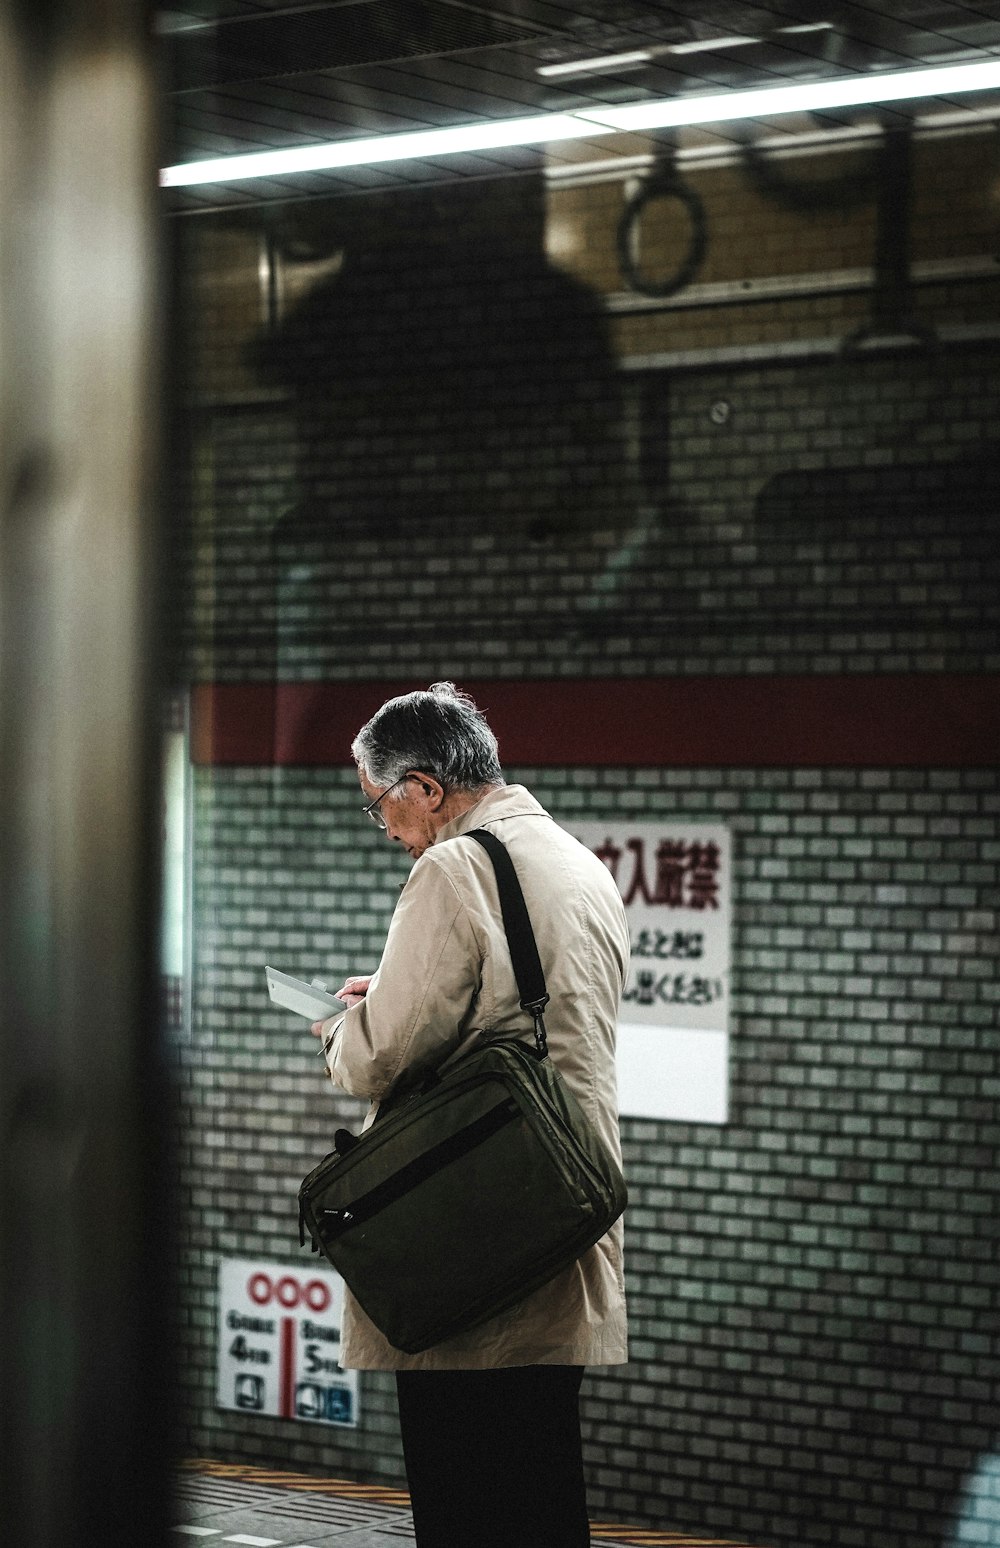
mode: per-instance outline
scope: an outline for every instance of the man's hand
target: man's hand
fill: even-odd
[[[360,1003],[365,997],[373,975],[365,976],[349,976],[340,990],[335,991],[336,995],[349,1007]]]
[[[348,976],[340,990],[335,991],[337,997],[349,1008],[359,1003],[364,999],[373,975],[365,976]],[[314,1036],[325,1039],[328,1029],[341,1013],[337,1011],[334,1015],[324,1020],[312,1023],[311,1030]]]

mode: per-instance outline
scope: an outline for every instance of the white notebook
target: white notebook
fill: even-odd
[[[266,965],[265,970],[270,998],[275,1003],[313,1021],[325,1020],[333,1014],[346,1010],[347,1006],[318,982],[308,983]]]

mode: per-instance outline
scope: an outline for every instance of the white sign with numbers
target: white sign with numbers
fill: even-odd
[[[338,1426],[356,1426],[358,1417],[358,1375],[339,1368],[343,1283],[339,1275],[325,1267],[299,1267],[231,1258],[219,1265],[219,1331],[217,1373],[218,1407]]]
[[[571,831],[607,865],[624,900],[631,938],[631,962],[621,1010],[618,1056],[619,1100],[622,1115],[722,1124],[728,1117],[729,1012],[732,849],[730,832],[720,825],[613,821],[570,824]]]

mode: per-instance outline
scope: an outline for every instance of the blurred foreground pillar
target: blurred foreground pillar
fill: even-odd
[[[155,1544],[160,1538],[167,1453],[165,1254],[157,1248],[163,1229],[165,1098],[155,993],[155,858],[161,828],[153,774],[156,506],[153,458],[157,409],[154,99],[144,6],[126,0],[0,0],[0,1541],[21,1548]]]

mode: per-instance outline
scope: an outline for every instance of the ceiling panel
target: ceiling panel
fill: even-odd
[[[277,0],[188,0],[157,15],[169,86],[166,161],[176,162],[241,152],[516,116],[528,113],[975,58],[1000,52],[1000,0],[886,0],[872,5],[831,0],[771,0],[765,5],[736,0],[684,0],[673,6],[633,0],[587,0],[570,8],[547,0],[491,0],[487,6],[454,0],[339,0],[308,4]],[[490,157],[450,158],[422,171],[383,168],[365,177],[344,173],[168,193],[168,207],[179,211],[419,180],[494,175],[513,165],[538,164],[537,152],[491,153]],[[649,57],[595,66],[593,60],[640,52]],[[603,136],[599,154],[608,156],[613,136]]]
[[[419,56],[435,57],[473,48],[491,47],[535,37],[537,29],[507,19],[464,9],[445,0],[425,0],[416,6],[403,0],[360,0],[356,3],[274,13],[208,28],[185,29],[165,35],[166,73],[174,95],[237,82],[271,79]]]

